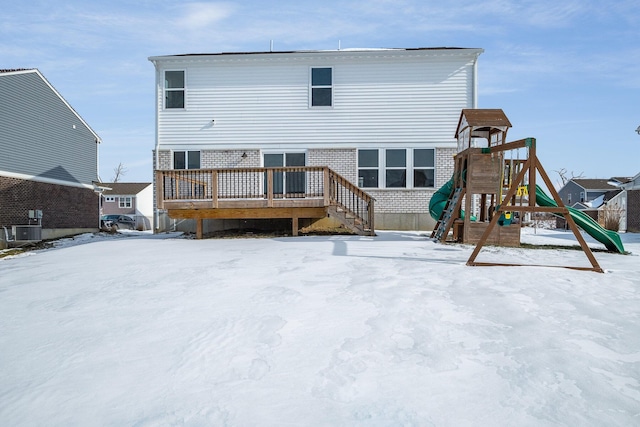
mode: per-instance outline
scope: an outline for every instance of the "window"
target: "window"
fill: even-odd
[[[173,169],[200,169],[200,151],[175,151],[173,154]]]
[[[322,106],[332,106],[332,68],[311,68],[311,107]]]
[[[120,196],[119,199],[119,208],[131,208],[132,206],[132,197],[130,196]]]
[[[379,161],[377,148],[370,150],[358,150],[358,186],[364,188],[378,188],[378,169]]]
[[[430,188],[435,186],[435,149],[365,149],[358,151],[358,185],[362,188]]]
[[[115,202],[115,196],[105,196],[105,202]]]
[[[435,154],[433,149],[415,149],[413,152],[413,164],[414,168],[413,173],[414,180],[413,184],[414,188],[435,187],[435,176],[434,172],[435,168]]]
[[[570,205],[571,205],[571,202],[572,198],[571,193],[568,193],[567,196],[567,204]]]
[[[390,149],[385,151],[385,182],[387,188],[402,188],[406,187],[406,149]]]
[[[185,106],[185,71],[165,71],[165,81],[164,85],[165,103],[165,109],[183,109]]]

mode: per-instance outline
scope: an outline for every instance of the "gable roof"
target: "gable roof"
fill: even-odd
[[[272,50],[268,51],[238,52],[197,53],[192,53],[169,55],[152,56],[148,58],[152,62],[157,60],[178,57],[192,57],[215,56],[238,56],[261,55],[274,55],[307,54],[323,54],[330,53],[347,54],[357,52],[367,53],[402,52],[432,52],[445,51],[450,53],[468,51],[474,51],[479,54],[485,51],[480,48],[444,47],[418,47],[416,48],[355,48],[332,50],[304,50],[276,51]]]
[[[97,143],[101,143],[102,141],[100,137],[97,134],[88,124],[77,112],[64,98],[42,74],[38,69],[32,68],[18,68],[16,69],[0,69],[0,78],[8,78],[14,75],[25,74],[31,73],[37,75],[65,105],[78,119],[89,131],[95,138]]]
[[[510,127],[512,126],[502,109],[463,109],[462,114],[466,119],[468,124],[472,126],[506,126]]]
[[[151,183],[100,183],[101,187],[110,188],[102,193],[105,195],[135,195],[139,193],[143,190],[151,185]]]
[[[458,125],[456,129],[455,138],[457,138],[462,130],[463,120],[466,124],[465,128],[470,127],[474,128],[475,131],[489,131],[490,134],[495,132],[491,129],[499,130],[497,129],[504,130],[513,127],[502,109],[462,109],[459,120]]]
[[[608,183],[609,179],[589,179],[573,178],[571,181],[578,185],[586,190],[600,190],[605,191],[614,190],[618,187],[612,185]]]

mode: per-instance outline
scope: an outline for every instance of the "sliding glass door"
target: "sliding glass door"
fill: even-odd
[[[280,195],[280,197],[304,197],[306,186],[306,179],[304,171],[282,172],[276,171],[273,175],[273,185],[274,195]],[[284,167],[305,166],[305,153],[266,153],[263,155],[264,167]],[[265,192],[266,194],[267,183],[266,174],[265,177]]]

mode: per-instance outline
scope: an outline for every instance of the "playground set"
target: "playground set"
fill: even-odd
[[[440,242],[450,241],[477,245],[466,264],[474,266],[503,266],[520,264],[477,262],[476,258],[484,245],[520,246],[521,220],[534,213],[545,212],[564,217],[590,263],[592,267],[581,267],[565,266],[573,269],[603,272],[589,247],[580,232],[578,226],[594,238],[605,245],[608,250],[621,253],[625,252],[619,234],[605,229],[585,213],[564,205],[536,154],[536,138],[529,138],[508,142],[506,138],[511,124],[502,109],[462,109],[456,133],[458,152],[454,159],[454,173],[451,179],[432,196],[429,206],[430,215],[437,221],[430,238]],[[551,194],[551,198],[535,183],[539,174]]]

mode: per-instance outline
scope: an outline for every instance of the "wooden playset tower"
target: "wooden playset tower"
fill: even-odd
[[[456,133],[458,152],[454,159],[454,176],[433,197],[441,197],[441,206],[436,208],[439,215],[431,237],[439,242],[451,241],[477,245],[468,261],[467,265],[515,265],[502,263],[482,263],[474,261],[484,244],[503,246],[520,246],[521,219],[535,212],[550,212],[564,217],[593,267],[567,267],[583,270],[602,271],[568,211],[562,202],[536,155],[536,138],[528,138],[507,143],[506,136],[511,124],[502,109],[462,109]],[[536,194],[538,190],[535,177],[540,174],[555,201],[545,206],[537,205]]]

